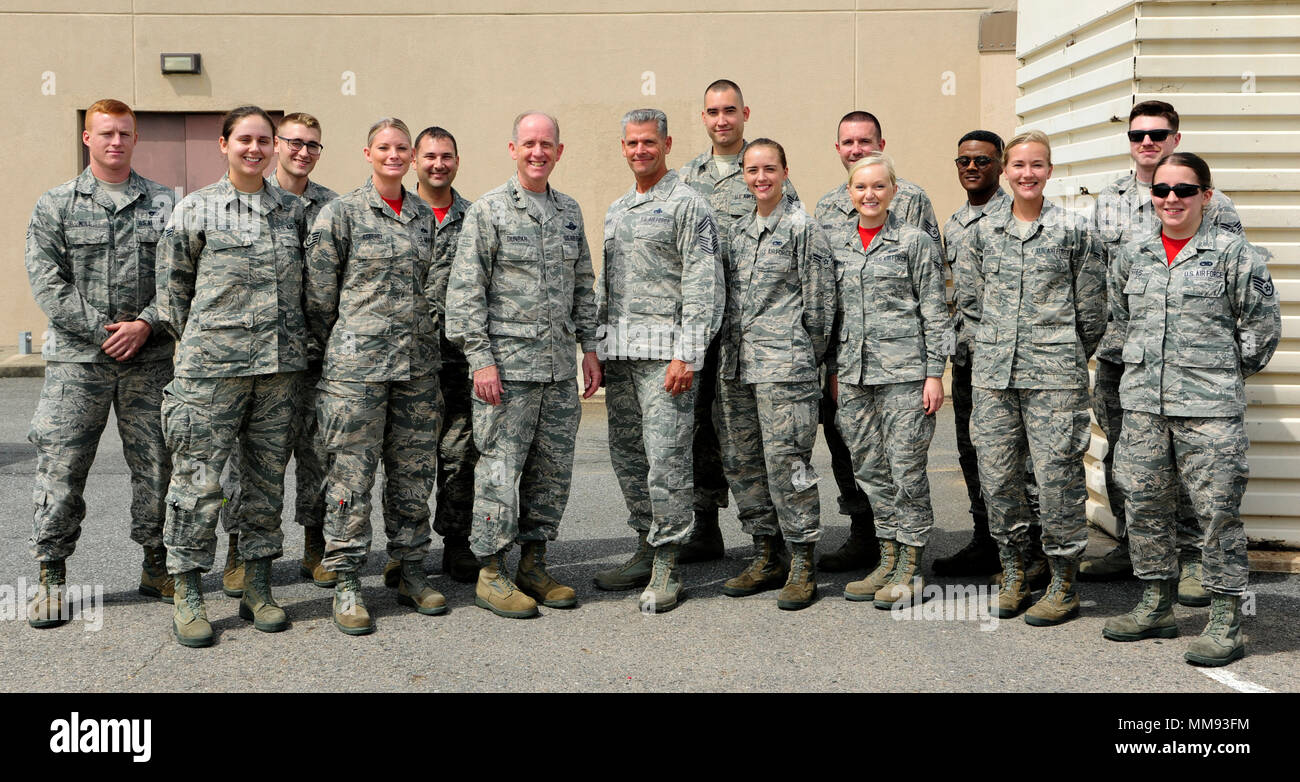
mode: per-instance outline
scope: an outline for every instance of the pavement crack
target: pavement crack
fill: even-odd
[[[129,681],[133,679],[153,661],[167,644],[168,642],[165,640],[160,642],[150,655],[133,671],[126,677]]]

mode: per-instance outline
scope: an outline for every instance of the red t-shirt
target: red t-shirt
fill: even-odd
[[[437,223],[441,224],[444,220],[450,209],[450,204],[446,207],[432,207]]]
[[[1173,261],[1179,253],[1184,247],[1193,237],[1189,237],[1182,239],[1172,239],[1168,237],[1162,232],[1161,237],[1166,253],[1167,259],[1167,265],[1171,266]]]
[[[879,226],[875,228],[865,228],[859,224],[858,228],[858,232],[860,236],[864,250],[866,251],[883,226]]]
[[[396,214],[400,216],[402,204],[402,198],[394,199],[390,199],[381,196],[385,202],[393,209]]]

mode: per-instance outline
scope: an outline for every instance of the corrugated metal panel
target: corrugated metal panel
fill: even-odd
[[[1052,137],[1055,169],[1047,194],[1075,206],[1088,206],[1088,196],[1131,169],[1123,133],[1129,108],[1138,100],[1163,99],[1175,104],[1182,118],[1182,149],[1204,155],[1215,172],[1216,185],[1233,197],[1251,241],[1273,253],[1271,268],[1283,306],[1283,336],[1276,355],[1265,371],[1247,381],[1248,407],[1246,417],[1252,475],[1242,511],[1251,541],[1300,546],[1300,121],[1300,7],[1294,2],[1215,2],[1208,0],[1115,3],[1111,0],[1078,0],[1060,24],[1071,27],[1044,35],[1042,15],[1032,18],[1034,46],[1020,50],[1018,113],[1023,127],[1041,129]],[[1100,462],[1108,446],[1097,427],[1087,458],[1090,520],[1113,531]],[[1079,5],[1091,8],[1092,16],[1080,17]]]

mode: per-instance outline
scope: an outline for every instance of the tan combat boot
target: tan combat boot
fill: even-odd
[[[207,617],[201,590],[201,572],[196,569],[175,576],[173,631],[178,643],[184,646],[197,648],[211,646],[213,642],[213,631]]]
[[[245,561],[245,579],[238,611],[240,618],[253,621],[255,629],[264,632],[279,632],[285,630],[289,625],[286,612],[274,601],[271,588],[270,577],[272,559],[268,557]]]
[[[143,595],[156,598],[165,603],[172,603],[174,595],[174,579],[166,570],[166,549],[162,546],[156,547],[144,547],[144,557],[138,592]]]
[[[1240,596],[1211,593],[1210,618],[1202,634],[1192,641],[1184,658],[1190,663],[1205,666],[1217,667],[1226,665],[1244,656],[1244,645],[1245,639],[1240,627]]]
[[[793,543],[791,546],[792,554],[787,581],[778,594],[777,607],[783,610],[798,610],[808,607],[815,601],[817,588],[816,579],[816,571],[813,555],[814,543]]]
[[[649,582],[639,598],[639,608],[642,613],[649,615],[667,612],[676,607],[680,601],[682,586],[678,572],[677,561],[680,544],[664,544],[653,549],[652,571]]]
[[[519,589],[539,603],[549,608],[571,608],[577,605],[576,593],[572,588],[556,582],[546,569],[545,552],[546,544],[542,542],[525,542],[521,548],[521,557],[516,571],[515,582]]]
[[[1079,612],[1081,602],[1074,588],[1078,565],[1078,559],[1054,556],[1048,558],[1052,578],[1043,597],[1026,611],[1024,618],[1025,622],[1033,626],[1050,626],[1057,625],[1076,617]]]
[[[448,610],[445,597],[429,585],[423,566],[423,559],[400,560],[399,571],[399,583],[397,589],[397,602],[402,605],[413,607],[421,615],[440,615]]]
[[[341,632],[350,635],[364,635],[374,632],[375,627],[363,601],[359,578],[355,570],[337,571],[333,603],[333,622]]]
[[[880,587],[873,597],[873,603],[876,608],[886,610],[893,608],[897,604],[903,606],[908,606],[922,601],[924,583],[920,571],[920,563],[924,548],[905,544],[897,544],[898,562],[888,581]]]
[[[735,597],[749,596],[770,589],[778,588],[785,584],[790,573],[789,566],[785,560],[783,546],[778,548],[775,536],[754,535],[754,557],[742,572],[724,583],[721,590],[724,595]]]
[[[595,586],[605,591],[620,591],[629,590],[644,586],[651,577],[654,552],[648,541],[648,531],[638,531],[638,547],[629,560],[615,568],[597,572],[593,579]]]
[[[325,546],[322,526],[303,527],[304,537],[304,551],[300,567],[300,574],[303,578],[312,580],[315,585],[322,588],[333,588],[338,575],[332,571],[325,570],[322,564]]]
[[[498,552],[484,559],[476,586],[475,605],[507,618],[529,618],[538,615],[537,604],[534,599],[521,591],[504,573],[504,552]]]
[[[1000,619],[1012,618],[1025,609],[1030,599],[1030,589],[1027,581],[1024,556],[1015,546],[1000,546],[999,554],[1003,570],[997,580],[999,590],[990,603],[990,612]]]
[[[1203,588],[1201,576],[1202,572],[1202,564],[1199,553],[1180,557],[1180,573],[1177,588],[1177,602],[1181,605],[1191,607],[1203,607],[1211,604],[1210,594]]]
[[[66,576],[65,563],[62,559],[39,563],[40,571],[38,588],[33,599],[27,606],[27,614],[29,625],[34,628],[48,628],[62,625],[70,619],[70,608],[66,600]]]
[[[227,596],[237,598],[242,596],[245,577],[245,570],[244,563],[238,552],[238,533],[231,533],[228,537],[228,547],[227,556],[223,570],[222,583],[222,591]]]
[[[880,551],[879,565],[862,580],[846,584],[844,591],[844,597],[851,601],[863,601],[874,600],[876,594],[879,590],[889,579],[896,568],[899,557],[898,545],[894,540],[878,539]]]
[[[1102,631],[1103,637],[1115,641],[1134,641],[1150,638],[1172,638],[1179,635],[1172,606],[1177,582],[1171,579],[1167,580],[1144,580],[1144,591],[1141,599],[1133,611],[1107,620]]]

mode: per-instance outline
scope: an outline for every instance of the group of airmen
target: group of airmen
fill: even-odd
[[[781,144],[743,135],[750,112],[736,83],[720,79],[707,87],[701,117],[713,147],[675,172],[666,163],[673,144],[663,111],[638,108],[623,115],[621,147],[635,183],[605,214],[602,270],[596,278],[580,206],[547,183],[564,150],[557,119],[535,110],[516,117],[508,146],[517,173],[472,204],[452,187],[460,163],[454,136],[436,125],[415,134],[393,117],[372,125],[364,153],[372,171],[362,186],[342,197],[309,178],[323,151],[320,122],[304,112],[274,120],[254,105],[226,114],[219,143],[228,174],[172,205],[170,191],[131,170],[136,117],[125,103],[104,99],[86,110],[87,170],[39,199],[27,233],[26,263],[35,299],[50,319],[45,382],[30,437],[39,449],[31,546],[41,571],[28,622],[43,628],[67,621],[65,560],[73,553],[86,510],[81,492],[110,408],[115,410],[132,479],[131,536],[145,551],[139,591],[172,604],[177,642],[196,647],[213,643],[199,577],[214,566],[218,524],[230,536],[222,587],[259,631],[285,630],[289,617],[271,593],[271,561],[282,555],[283,478],[291,453],[296,461],[296,519],[305,532],[301,576],[334,591],[333,623],[350,636],[375,631],[358,579],[371,547],[370,495],[381,464],[388,557],[383,580],[401,603],[430,616],[448,609],[424,573],[433,531],[443,538],[442,572],[475,588],[475,605],[512,619],[577,605],[577,592],[548,573],[546,555],[567,503],[582,400],[605,388],[611,459],[638,543],[628,561],[594,575],[600,590],[642,590],[638,607],[648,615],[671,610],[682,599],[682,565],[724,556],[718,513],[732,495],[754,556],[721,590],[734,598],[776,589],[779,609],[800,610],[817,599],[816,571],[868,570],[843,595],[885,609],[922,600],[922,555],[934,523],[926,465],[949,356],[959,455],[975,531],[968,546],[930,566],[937,576],[994,576],[1000,585],[990,610],[1044,627],[1078,616],[1077,580],[1138,576],[1146,587],[1135,610],[1107,621],[1103,635],[1117,641],[1176,635],[1172,604],[1212,605],[1208,625],[1185,654],[1192,663],[1221,666],[1244,654],[1239,602],[1246,589],[1246,541],[1238,510],[1246,481],[1243,379],[1267,365],[1280,336],[1279,306],[1264,252],[1246,243],[1235,211],[1198,156],[1179,152],[1178,113],[1166,102],[1135,104],[1127,127],[1135,171],[1099,193],[1093,210],[1067,210],[1042,197],[1052,170],[1048,138],[1033,130],[1008,141],[979,129],[957,141],[956,174],[968,200],[940,229],[925,191],[896,174],[877,116],[856,110],[839,120],[834,145],[848,176],[807,214],[792,184]],[[1106,482],[1121,541],[1106,556],[1083,562],[1089,409],[1107,434]],[[821,422],[850,535],[841,548],[813,559],[823,528],[811,452]],[[401,182],[414,164],[416,192]],[[513,578],[506,559],[520,546]]]

